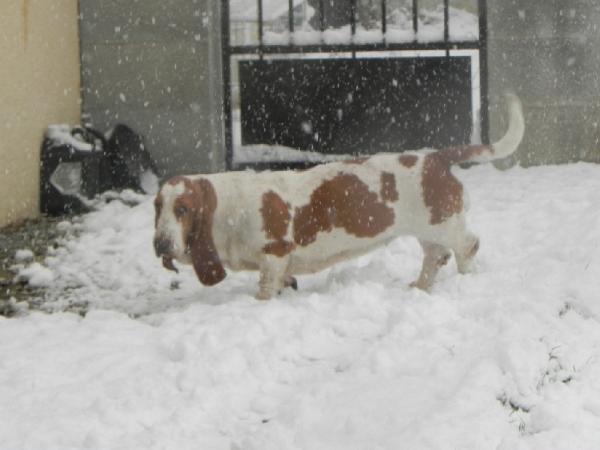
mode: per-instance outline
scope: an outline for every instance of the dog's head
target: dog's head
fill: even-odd
[[[173,264],[173,259],[186,263],[192,263],[199,280],[206,285],[215,285],[224,279],[226,275],[213,240],[213,219],[217,205],[217,195],[211,182],[205,178],[194,179],[183,176],[178,176],[167,181],[160,190],[155,199],[155,224],[154,247],[157,256],[162,258],[163,264],[168,270],[176,270]]]

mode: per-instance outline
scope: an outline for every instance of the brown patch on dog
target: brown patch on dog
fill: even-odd
[[[414,155],[406,154],[408,155],[401,155],[399,158],[400,163],[405,167],[410,169],[411,168],[416,164],[418,160],[418,156]]]
[[[156,196],[154,201],[155,217],[155,229],[157,225],[160,215],[162,211],[163,201],[161,193],[159,192]]]
[[[263,194],[262,201],[262,206],[260,210],[263,220],[263,231],[265,231],[267,238],[277,240],[283,240],[287,232],[288,226],[291,220],[291,215],[289,209],[290,207],[277,193],[270,191]]]
[[[396,180],[394,174],[387,172],[382,172],[381,177],[381,190],[380,192],[382,200],[388,202],[394,202],[398,200],[399,196],[396,187]]]
[[[451,164],[455,164],[467,162],[478,156],[488,152],[492,155],[496,152],[492,145],[463,145],[461,146],[456,146],[447,148],[439,151],[438,154],[445,160]]]
[[[272,191],[263,194],[261,212],[263,223],[263,229],[267,238],[276,241],[266,244],[263,248],[263,252],[277,256],[282,257],[290,253],[294,249],[295,244],[285,240],[289,225],[291,221],[290,205],[285,202],[279,195]]]
[[[463,187],[459,180],[453,176],[450,169],[452,165],[469,162],[474,158],[488,152],[493,155],[495,151],[492,145],[463,145],[444,149],[426,156],[423,165],[422,182],[424,201],[431,213],[430,221],[431,225],[439,224],[456,214],[460,213],[464,207],[463,194]]]
[[[197,205],[194,223],[189,235],[188,245],[191,251],[192,261],[196,274],[201,282],[206,285],[211,286],[217,284],[227,276],[215,246],[212,233],[214,214],[217,207],[217,196],[214,187],[210,181],[206,179],[199,179],[192,182]]]
[[[430,210],[430,223],[433,225],[439,224],[463,210],[463,187],[459,180],[453,176],[450,169],[451,163],[444,157],[442,153],[438,152],[426,156],[424,160],[421,184],[423,191],[423,199],[425,204]]]
[[[361,165],[369,159],[369,157],[359,157],[351,159],[341,161],[345,164]]]
[[[283,257],[289,254],[296,248],[296,244],[292,242],[281,240],[282,241],[277,241],[266,244],[263,248],[264,253],[269,254],[280,257]]]
[[[298,245],[307,246],[315,241],[319,232],[330,232],[334,228],[342,228],[347,232],[357,237],[373,237],[383,232],[394,223],[394,211],[385,204],[377,199],[377,193],[369,191],[369,186],[353,174],[340,173],[332,179],[322,181],[324,182],[312,192],[309,204],[296,209],[293,223],[294,229],[294,240]]]

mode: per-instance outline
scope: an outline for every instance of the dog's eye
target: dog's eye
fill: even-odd
[[[188,208],[185,206],[181,205],[176,207],[175,212],[176,217],[180,218],[188,213]]]

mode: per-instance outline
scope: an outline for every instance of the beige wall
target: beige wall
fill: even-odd
[[[38,215],[39,158],[41,142],[46,125],[54,123],[80,123],[78,9],[76,0],[1,0],[0,5],[0,226],[26,218]]]

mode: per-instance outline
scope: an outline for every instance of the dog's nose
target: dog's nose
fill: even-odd
[[[154,240],[154,246],[155,252],[158,257],[164,256],[168,256],[170,254],[171,246],[170,242],[169,240],[162,237],[156,237]]]

